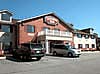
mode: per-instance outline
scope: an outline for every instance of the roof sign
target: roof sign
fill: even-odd
[[[59,22],[58,19],[54,18],[56,17],[50,16],[45,16],[44,18],[44,22],[48,24],[49,25],[54,25],[52,26],[58,25]]]

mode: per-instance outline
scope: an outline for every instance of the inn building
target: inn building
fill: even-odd
[[[19,46],[23,43],[42,43],[45,49],[47,54],[51,53],[52,44],[59,43],[65,43],[71,45],[76,47],[74,48],[76,48],[80,49],[84,51],[85,50],[96,50],[96,39],[95,35],[93,31],[93,28],[90,28],[79,30],[74,29],[72,24],[68,23],[67,23],[62,19],[54,13],[49,13],[33,17],[21,20],[13,19],[13,14],[7,10],[4,10],[0,11],[0,49],[5,51],[7,50],[9,51],[13,49],[13,48],[17,48]]]
[[[81,49],[83,51],[92,51],[96,50],[96,36],[93,30],[95,29],[92,28],[86,28],[88,29],[76,30],[78,29],[74,30],[74,34],[73,32],[74,36],[74,44],[75,48]]]
[[[19,37],[17,37],[18,39],[18,45],[21,45],[21,43],[33,42],[38,43],[36,42],[41,43],[42,43],[46,49],[46,53],[49,54],[51,52],[51,48],[53,43],[67,43],[71,45],[73,45],[73,35],[72,31],[73,33],[73,28],[71,24],[67,23],[66,23],[54,13],[47,13],[49,14],[45,14],[38,16],[26,19],[18,21],[18,25],[19,33],[18,31],[19,36],[18,34]]]

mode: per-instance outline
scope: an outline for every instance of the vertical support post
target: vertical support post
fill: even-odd
[[[1,51],[3,47],[3,43],[1,42],[0,42],[0,47]]]
[[[48,40],[45,40],[45,44],[46,50],[46,54],[49,54],[49,51]]]
[[[0,55],[4,55],[4,51],[2,50],[3,48],[3,44],[4,43],[0,42]]]
[[[49,34],[48,33],[48,29],[45,29],[45,35]]]

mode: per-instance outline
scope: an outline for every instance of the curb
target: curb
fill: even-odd
[[[81,53],[100,53],[100,51],[81,51]]]
[[[6,59],[6,56],[2,56],[4,57],[0,57],[0,60]]]

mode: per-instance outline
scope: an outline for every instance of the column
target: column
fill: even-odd
[[[48,42],[48,40],[45,40],[45,42],[46,54],[49,54]]]
[[[3,47],[3,43],[1,42],[0,42],[0,49],[1,51]]]

